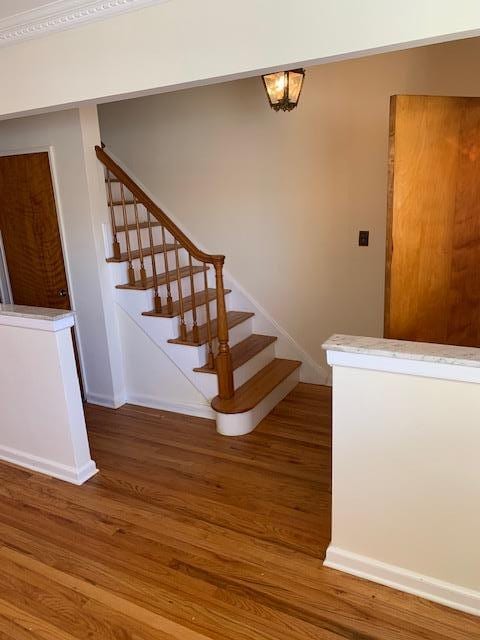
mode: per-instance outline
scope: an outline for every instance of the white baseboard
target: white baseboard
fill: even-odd
[[[124,395],[120,396],[109,396],[87,392],[86,395],[86,399],[88,403],[106,407],[108,408],[117,409],[124,405],[128,401]]]
[[[480,591],[476,591],[407,570],[397,566],[384,563],[371,558],[340,549],[331,545],[327,550],[324,566],[341,571],[397,589],[470,614],[480,616]]]
[[[53,461],[11,448],[0,446],[0,460],[37,472],[77,485],[81,485],[98,472],[94,461],[90,460],[83,466],[78,468],[65,465]]]
[[[192,404],[168,401],[151,396],[136,394],[129,394],[127,401],[128,403],[155,409],[210,419],[215,419],[216,414],[208,404]]]

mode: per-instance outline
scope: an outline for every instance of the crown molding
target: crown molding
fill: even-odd
[[[24,40],[38,37],[111,17],[134,10],[160,4],[169,0],[56,0],[33,10],[20,13],[0,20],[0,47],[16,43]]]

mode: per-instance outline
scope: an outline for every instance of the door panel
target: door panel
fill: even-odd
[[[70,304],[55,202],[48,153],[36,153],[4,157],[0,157],[0,223],[14,302],[23,305],[38,306],[63,309],[70,309]]]
[[[0,226],[14,304],[71,310],[52,180],[48,152],[0,157]],[[81,392],[84,397],[79,356],[74,332],[72,328],[72,337]]]
[[[480,347],[480,98],[470,98],[418,96],[393,96],[391,104],[385,314],[385,336],[390,338]]]

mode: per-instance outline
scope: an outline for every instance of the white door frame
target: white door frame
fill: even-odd
[[[64,264],[69,295],[72,311],[76,308],[72,284],[69,267],[69,260],[64,223],[64,218],[55,159],[55,150],[54,145],[32,147],[4,150],[0,149],[0,157],[23,155],[27,155],[37,153],[47,153],[48,155],[53,188],[56,211]],[[86,378],[83,363],[82,355],[83,351],[82,347],[81,332],[76,319],[73,329],[79,353],[79,358],[80,372],[82,379],[83,388],[86,389],[85,382]],[[10,288],[10,295],[12,300],[11,292]]]

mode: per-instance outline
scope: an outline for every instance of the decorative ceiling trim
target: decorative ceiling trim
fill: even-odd
[[[169,0],[57,0],[33,10],[20,13],[0,20],[0,47],[16,43],[23,40],[33,38],[68,29],[99,20],[106,19],[125,12],[160,4]]]

